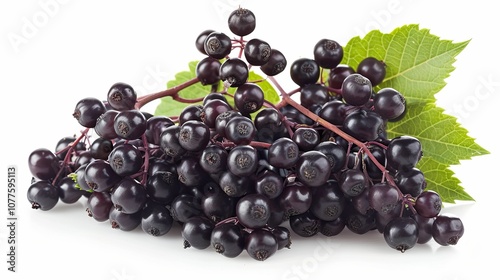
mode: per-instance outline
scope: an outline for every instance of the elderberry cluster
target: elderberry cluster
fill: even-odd
[[[459,218],[440,215],[442,204],[439,194],[427,189],[424,175],[416,166],[423,155],[420,140],[409,135],[387,139],[385,124],[400,120],[407,110],[404,95],[392,88],[374,89],[385,79],[386,65],[378,59],[368,56],[356,67],[340,64],[343,58],[343,47],[334,40],[323,39],[315,44],[311,58],[301,58],[290,63],[290,77],[299,88],[289,93],[282,92],[282,100],[277,104],[269,104],[258,81],[249,81],[249,67],[258,67],[271,81],[287,67],[285,55],[260,39],[245,40],[256,27],[255,15],[248,9],[239,8],[229,15],[228,28],[239,38],[232,39],[224,33],[211,30],[202,31],[196,39],[196,47],[205,57],[197,63],[195,81],[215,89],[206,95],[200,103],[187,105],[178,116],[155,116],[140,110],[146,99],[138,97],[132,86],[122,82],[111,85],[105,101],[92,97],[84,98],[76,104],[73,116],[85,129],[79,137],[63,137],[53,150],[41,147],[30,154],[28,164],[34,179],[26,194],[34,209],[51,210],[58,202],[73,203],[85,198],[88,216],[99,222],[108,221],[113,228],[130,231],[139,227],[150,236],[164,236],[175,226],[180,226],[185,248],[205,249],[210,247],[224,256],[233,258],[245,251],[256,260],[265,260],[284,247],[290,248],[292,234],[307,238],[315,235],[336,236],[346,228],[359,235],[378,229],[389,246],[402,252],[433,239],[442,246],[456,244],[465,231]],[[154,98],[178,94],[167,90]],[[290,97],[295,93],[299,94],[300,103]],[[323,71],[329,71],[328,78],[323,80]],[[228,88],[235,88],[234,94],[228,94]]]

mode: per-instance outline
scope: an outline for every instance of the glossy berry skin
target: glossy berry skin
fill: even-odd
[[[243,115],[247,115],[255,112],[259,110],[263,106],[264,102],[264,93],[262,89],[259,85],[251,83],[245,83],[237,88],[234,94],[234,101],[237,108]]]
[[[225,194],[231,197],[239,198],[245,195],[251,191],[253,182],[250,177],[246,176],[242,177],[234,174],[228,170],[222,172],[219,176],[219,185]]]
[[[463,236],[464,232],[464,226],[460,218],[441,215],[436,217],[432,226],[432,236],[435,241],[439,244],[443,246],[456,245],[461,237]]]
[[[206,57],[199,61],[196,67],[196,76],[200,81],[201,85],[211,85],[216,83],[220,81],[220,71],[221,63],[218,59],[211,57]]]
[[[232,173],[237,176],[243,177],[253,175],[257,169],[258,165],[258,159],[257,150],[253,147],[249,145],[240,145],[235,147],[228,153],[227,164],[228,169]]]
[[[372,111],[362,109],[351,113],[345,118],[343,127],[345,132],[363,142],[368,141],[373,141],[377,139],[384,131],[384,123],[382,118],[376,113]]]
[[[421,193],[416,199],[414,207],[418,214],[426,218],[432,218],[437,216],[441,212],[442,206],[442,201],[440,196],[437,192],[430,190],[426,190]]]
[[[203,107],[203,105],[199,104],[191,104],[186,106],[185,106],[183,110],[181,112],[178,119],[180,125],[184,124],[186,122],[191,120],[202,121]]]
[[[295,182],[291,184],[287,184],[278,198],[277,198],[281,209],[285,212],[284,214],[284,218],[287,219],[291,216],[300,214],[304,213],[311,207],[313,198],[312,193],[312,189],[302,183],[298,182]]]
[[[328,237],[335,236],[339,234],[344,230],[345,226],[345,222],[343,217],[342,216],[332,221],[321,221],[320,226],[319,232],[323,235]]]
[[[218,145],[210,145],[203,150],[200,156],[200,164],[203,169],[208,173],[218,173],[222,172],[227,169],[227,161],[228,153],[225,149]]]
[[[292,79],[297,85],[301,87],[307,84],[313,84],[317,82],[319,78],[320,72],[320,68],[316,61],[312,59],[305,58],[301,58],[294,61],[290,67],[290,75]]]
[[[337,89],[341,89],[343,82],[347,76],[348,76],[355,73],[355,70],[351,67],[347,65],[338,65],[338,66],[332,69],[329,74],[328,79],[328,83],[329,87]]]
[[[195,41],[195,46],[197,50],[203,54],[207,55],[207,54],[204,48],[204,43],[208,35],[216,31],[214,30],[208,29],[203,31],[197,36],[197,37]]]
[[[365,57],[360,63],[357,68],[356,72],[368,78],[373,86],[379,85],[385,77],[386,73],[386,66],[384,62],[373,57]]]
[[[73,117],[77,120],[79,124],[85,127],[90,128],[95,127],[97,120],[106,110],[104,103],[98,99],[92,97],[88,97],[79,101],[76,105],[73,113]]]
[[[224,223],[215,226],[212,232],[211,237],[211,245],[217,253],[229,258],[234,258],[241,254],[245,247],[245,236],[242,230],[239,226],[232,223]]]
[[[397,119],[402,116],[406,109],[406,102],[404,96],[398,91],[392,88],[383,88],[376,93],[373,99],[373,103],[374,111],[378,113],[383,118],[389,120],[393,120]]]
[[[231,51],[231,47],[232,45],[230,37],[225,34],[221,32],[212,32],[205,38],[204,45],[204,49],[207,55],[213,58],[218,59],[222,59],[229,55]]]
[[[142,216],[140,211],[135,213],[130,214],[120,211],[115,208],[110,209],[109,217],[109,221],[113,229],[119,229],[123,231],[131,231],[135,229],[141,224],[141,220]]]
[[[170,161],[176,161],[182,157],[187,151],[181,146],[179,142],[179,138],[180,126],[175,125],[167,128],[161,133],[160,138],[160,146],[163,151]]]
[[[371,208],[378,212],[379,214],[384,215],[389,215],[397,207],[399,202],[401,198],[400,199],[399,193],[396,187],[385,182],[383,183],[378,183],[369,188],[368,198]]]
[[[170,205],[180,192],[183,185],[180,184],[178,180],[178,176],[176,172],[168,171],[158,171],[153,174],[148,176],[148,179],[145,186],[147,194],[150,200],[152,200],[163,205]]]
[[[258,111],[253,120],[257,130],[256,141],[260,141],[272,144],[275,141],[280,138],[288,135],[288,132],[284,122],[282,120],[282,116],[276,108],[265,107]]]
[[[180,194],[172,201],[170,209],[172,217],[174,220],[179,222],[184,223],[192,217],[195,217],[203,215],[203,212],[200,200],[191,194]]]
[[[217,223],[228,218],[235,216],[235,206],[237,202],[237,198],[231,197],[224,193],[220,188],[215,182],[208,183],[213,185],[214,191],[210,192],[205,192],[205,196],[203,196],[201,204],[204,215],[209,218],[213,221]]]
[[[418,226],[417,222],[413,219],[409,217],[397,217],[391,221],[386,225],[383,233],[385,241],[390,247],[399,251],[403,253],[407,250],[413,248],[417,242],[418,238]]]
[[[349,106],[345,103],[340,100],[335,99],[327,102],[322,106],[318,114],[319,116],[332,124],[337,125],[343,125],[344,122],[346,117]]]
[[[313,215],[310,211],[305,211],[307,212],[297,215],[291,216],[289,222],[291,230],[298,235],[304,237],[310,237],[316,235],[319,231],[321,222],[320,219]]]
[[[55,207],[55,206],[59,200],[59,193],[57,188],[52,185],[49,181],[42,180],[36,182],[29,187],[27,192],[27,196],[28,200],[31,204],[32,209],[39,209],[45,211],[47,211]]]
[[[259,194],[254,193],[252,194],[248,194],[239,199],[236,205],[236,215],[240,223],[244,226],[248,228],[255,229],[263,227],[267,224],[271,214],[270,201],[266,196]]]
[[[317,187],[313,191],[312,204],[309,210],[316,217],[324,221],[331,221],[335,220],[340,217],[343,211],[345,204],[345,197],[338,184],[335,180],[329,180],[325,185]]]
[[[108,220],[110,211],[113,207],[113,203],[111,200],[111,196],[109,192],[92,192],[88,198],[87,205],[87,210],[88,216],[92,217],[95,220],[99,222],[103,222]]]
[[[231,141],[238,145],[246,145],[250,143],[254,138],[256,134],[256,129],[254,124],[251,119],[243,116],[235,116],[228,121],[225,127],[225,136]]]
[[[276,226],[278,227],[274,227],[271,231],[273,233],[277,240],[278,244],[278,250],[280,250],[284,248],[286,248],[290,249],[292,244],[291,239],[291,235],[290,231],[287,227],[281,226]]]
[[[211,100],[207,100],[204,104],[202,112],[200,116],[202,121],[211,129],[214,129],[216,124],[216,120],[219,115],[232,109],[230,105],[225,100],[219,99],[213,99]],[[213,96],[216,93],[212,93]],[[207,97],[209,96],[211,95],[207,95]]]
[[[312,108],[313,104],[314,105],[322,106],[330,100],[330,97],[327,88],[322,85],[318,84],[309,84],[301,88],[300,95],[300,104],[307,108]]]
[[[168,233],[171,229],[173,225],[173,219],[169,212],[167,208],[160,204],[153,202],[148,202],[147,204],[141,212],[141,229],[146,233],[152,236],[162,236]]]
[[[348,104],[354,106],[361,106],[367,103],[371,97],[372,91],[372,85],[369,79],[357,73],[348,76],[344,79],[341,90],[344,101]]]
[[[274,76],[280,73],[285,69],[287,65],[287,61],[283,53],[278,50],[274,49],[271,49],[271,53],[269,59],[264,65],[260,66],[260,70],[264,73],[269,76]]]
[[[368,175],[371,179],[378,180],[382,178],[382,173],[375,163],[367,154],[368,153],[364,153],[363,156],[363,161]],[[378,146],[372,146],[368,148],[371,153],[375,158],[378,163],[385,164],[385,151],[382,147]]]
[[[97,120],[94,129],[97,135],[104,139],[111,140],[118,138],[118,135],[115,131],[114,126],[114,122],[116,115],[120,112],[116,110],[110,109],[103,113]]]
[[[257,66],[261,66],[268,62],[271,57],[271,49],[270,45],[266,42],[257,38],[253,38],[247,42],[244,48],[244,55],[247,62],[252,65]]]
[[[418,162],[422,156],[422,146],[420,142],[417,138],[410,136],[399,136],[392,139],[387,147],[386,154],[387,161],[387,165],[396,170],[409,170],[415,167]]]
[[[85,180],[87,185],[95,192],[105,192],[109,190],[115,186],[122,178],[116,173],[108,162],[104,160],[95,160],[86,165],[85,170]]]
[[[142,209],[146,203],[147,199],[147,193],[145,187],[136,180],[125,177],[122,181],[118,183],[111,193],[111,199],[117,210],[124,213],[131,214],[135,213]]]
[[[181,234],[184,239],[184,248],[192,247],[198,249],[204,249],[209,247],[211,243],[211,234],[214,227],[214,223],[207,218],[203,216],[193,216],[186,221],[182,226],[182,230]]]
[[[86,181],[85,170],[87,166],[90,163],[87,163],[80,166],[76,169],[74,173],[76,174],[76,182],[81,190],[86,191],[91,191],[91,189],[89,185],[88,185]]]
[[[411,168],[413,169],[398,171],[394,178],[398,187],[403,194],[409,194],[413,197],[418,197],[422,192],[426,188],[427,184],[425,177],[422,171],[416,168]]]
[[[420,216],[417,212],[413,217],[417,223],[418,224],[419,232],[417,243],[420,244],[424,244],[431,240],[432,238],[432,227],[434,222],[434,218],[427,218]]]
[[[60,201],[67,204],[72,204],[76,202],[81,198],[85,191],[76,188],[76,183],[72,178],[68,177],[63,177],[55,186],[58,191]]]
[[[266,170],[260,174],[257,178],[255,186],[255,191],[266,196],[271,199],[273,199],[279,196],[283,190],[284,186],[283,178],[277,173],[271,170]]]
[[[247,65],[242,59],[236,58],[229,58],[223,62],[220,68],[220,76],[221,80],[228,84],[231,87],[238,87],[244,84],[248,80],[249,70]]]
[[[100,159],[107,160],[109,156],[109,155],[113,149],[113,142],[110,140],[99,137],[93,141],[89,149],[91,156],[95,159]]]
[[[312,187],[317,187],[325,184],[329,177],[331,171],[328,159],[324,154],[318,151],[311,150],[313,151],[307,151],[300,155],[296,165],[297,165],[297,176],[299,180],[306,185]]]
[[[341,176],[339,182],[340,189],[344,192],[343,193],[349,197],[354,197],[360,195],[365,189],[367,184],[365,174],[361,170],[357,169],[347,169],[341,173]]]
[[[177,164],[176,169],[178,176],[179,181],[185,185],[193,187],[200,184],[206,180],[208,176],[201,166],[199,162],[198,156],[183,156]]]
[[[39,179],[44,180],[48,180],[54,178],[57,174],[60,168],[59,164],[59,160],[57,156],[53,152],[48,149],[44,148],[38,148],[30,153],[28,160],[28,164],[30,171],[31,175]]]
[[[340,171],[343,167],[347,158],[346,150],[342,146],[337,143],[333,141],[322,141],[313,149],[323,153],[328,159],[331,169],[331,173],[335,173]]]
[[[187,151],[200,151],[204,149],[207,145],[210,139],[210,129],[204,122],[195,120],[191,120],[182,124],[179,133],[179,144]]]
[[[174,123],[172,119],[168,117],[164,116],[154,116],[148,119],[147,118],[145,135],[147,141],[152,144],[159,145],[160,141],[160,136],[163,131],[168,127],[174,125]]]
[[[133,175],[139,171],[143,164],[143,160],[142,155],[138,148],[131,144],[123,144],[114,148],[109,155],[108,160],[111,167],[117,175],[124,176]]]
[[[305,151],[309,151],[315,148],[320,142],[320,137],[318,131],[313,128],[309,127],[299,127],[299,128],[295,130],[293,135],[292,135],[291,139],[296,143],[300,150]]]
[[[241,7],[233,11],[232,11],[228,18],[228,26],[232,33],[239,36],[244,36],[248,35],[253,32],[256,26],[256,19],[254,14],[251,10],[245,9]]]
[[[255,229],[247,236],[246,240],[246,244],[245,248],[248,254],[254,259],[260,261],[264,261],[270,257],[275,254],[278,249],[278,242],[276,238],[272,232],[268,230],[264,229]]]
[[[146,129],[146,122],[147,120],[143,113],[138,110],[133,109],[131,110],[127,110],[121,111],[116,115],[113,123],[115,132],[120,138],[130,140],[137,139],[141,137],[145,133]]]
[[[287,137],[282,137],[273,142],[268,149],[268,157],[269,163],[275,167],[282,168],[289,168],[293,167],[298,160],[300,155],[299,154],[299,147],[294,141]]]
[[[314,47],[314,59],[318,64],[319,66],[327,69],[331,69],[336,67],[341,61],[343,57],[343,50],[342,46],[335,41],[330,39],[322,39],[318,41]]]
[[[107,98],[108,104],[114,109],[119,111],[126,110],[130,110],[134,108],[137,99],[137,95],[134,90],[129,84],[119,82],[112,85],[108,92]]]
[[[241,113],[235,110],[229,110],[218,115],[215,120],[215,132],[221,137],[226,137],[225,132],[226,126],[230,119],[231,119],[236,116],[243,116]]]

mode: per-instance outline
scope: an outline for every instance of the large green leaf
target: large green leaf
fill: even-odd
[[[447,40],[442,40],[437,36],[430,34],[429,29],[419,29],[419,25],[405,25],[388,34],[384,34],[377,30],[369,33],[363,38],[355,37],[349,41],[345,47],[343,63],[347,64],[355,68],[363,58],[370,56],[383,60],[387,67],[386,79],[377,87],[392,87],[401,91],[409,103],[416,101],[423,102],[435,102],[434,94],[440,91],[446,84],[445,80],[454,69],[455,58],[467,45],[469,41],[457,43]]]
[[[410,135],[416,137],[421,141],[425,156],[444,164],[459,164],[461,160],[466,159],[487,153],[487,151],[475,143],[474,139],[467,135],[467,130],[459,125],[455,117],[443,113],[443,109],[435,106],[432,102],[425,104],[414,102],[407,105],[407,116],[400,121],[390,124],[388,130],[389,137],[394,137],[402,135]]]
[[[474,139],[467,135],[467,130],[459,125],[454,117],[444,114],[444,110],[435,105],[435,96],[446,84],[445,80],[454,69],[455,58],[467,45],[469,41],[455,43],[448,40],[443,40],[436,36],[431,34],[428,29],[420,29],[418,25],[405,25],[387,34],[382,33],[376,30],[369,33],[363,38],[357,37],[351,39],[344,48],[344,57],[342,63],[349,65],[355,69],[362,59],[370,56],[382,60],[386,65],[386,78],[375,90],[386,87],[395,88],[403,94],[407,103],[407,113],[403,119],[397,122],[388,122],[388,138],[404,135],[414,136],[421,141],[424,155],[418,166],[423,171],[428,183],[428,189],[437,191],[441,196],[443,201],[452,203],[456,200],[474,200],[460,185],[459,179],[455,177],[449,166],[460,163],[460,160],[469,159],[474,156],[485,155],[487,151],[475,143]]]

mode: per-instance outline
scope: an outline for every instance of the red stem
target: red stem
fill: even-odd
[[[57,174],[53,180],[52,182],[53,186],[57,181],[61,175],[63,170],[65,169],[73,153],[73,151],[77,144],[87,135],[90,128],[86,128],[85,130],[81,132],[81,134],[75,141],[68,145],[67,153],[66,154],[62,164],[63,165],[59,170]]]
[[[168,96],[172,96],[173,98],[181,102],[193,103],[198,101],[191,100],[182,98],[178,95],[179,91],[186,88],[199,82],[199,79],[196,77],[183,83],[166,90],[151,94],[146,95],[138,98],[135,106],[136,110],[141,108],[148,103],[154,100],[164,97]]]
[[[287,94],[277,82],[275,78],[271,76],[269,78],[276,86],[281,93],[282,98],[286,103],[291,105],[303,114],[311,119],[316,123],[330,130],[340,136],[347,141],[352,143],[356,145],[366,153],[367,155],[373,162],[383,173],[388,173],[384,165],[381,164],[369,150],[367,146],[362,142],[358,140],[350,135],[346,133],[336,126],[323,119],[295,101]],[[387,174],[385,176],[391,185],[396,186],[396,185],[392,177]]]

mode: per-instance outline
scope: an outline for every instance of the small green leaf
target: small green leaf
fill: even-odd
[[[154,115],[174,116],[178,116],[188,104],[176,101],[169,97],[163,97],[161,100],[155,111]],[[271,103],[277,103],[280,99],[279,95],[271,84],[261,76],[250,70],[248,81],[251,82],[256,82],[262,89],[264,93],[264,99]],[[192,99],[201,98],[207,95],[211,91],[212,87],[210,86],[204,86],[199,83],[197,83],[187,88],[186,88],[179,92],[180,96],[187,99]],[[199,61],[193,61],[189,63],[189,71],[183,71],[176,74],[175,79],[167,82],[167,88],[171,88],[190,80],[196,77],[196,66]],[[230,105],[234,107],[234,100],[228,96],[227,99]],[[230,88],[226,91],[230,94],[234,94],[236,88]],[[218,91],[223,91],[223,84],[221,81],[218,86]],[[196,104],[200,104],[203,102],[198,102]]]
[[[83,190],[79,184],[78,185],[77,179],[78,175],[75,173],[71,173],[66,176],[70,178],[71,178],[72,181],[75,182],[75,188],[79,190]],[[90,189],[85,191],[87,191],[87,192],[91,193],[94,191]]]
[[[418,25],[413,24],[400,27],[386,35],[377,30],[372,31],[363,38],[357,37],[352,38],[344,48],[344,57],[341,63],[349,65],[355,69],[364,57],[374,57],[383,61],[386,65],[386,76],[383,82],[375,88],[375,91],[385,87],[391,87],[401,92],[406,99],[407,113],[401,121],[387,123],[388,138],[404,135],[414,136],[422,142],[423,156],[417,167],[423,171],[428,184],[427,188],[438,192],[442,197],[443,201],[452,203],[456,200],[474,200],[460,185],[460,181],[449,168],[450,165],[459,164],[461,160],[468,159],[472,157],[487,154],[486,150],[475,143],[474,139],[467,135],[467,130],[459,125],[454,117],[444,114],[444,110],[435,105],[435,96],[446,84],[445,80],[454,69],[455,58],[467,45],[469,41],[455,43],[449,40],[444,40],[430,33],[428,29],[420,29]]]
[[[161,99],[161,100],[154,113],[154,115],[159,116],[159,115],[171,117],[178,116],[187,105],[186,103],[179,102],[170,97],[165,97]],[[171,88],[175,86],[179,85],[192,79],[196,77],[196,69],[197,61],[193,61],[189,63],[189,70],[180,72],[175,75],[175,79],[167,82],[167,88]],[[211,86],[204,86],[200,83],[197,83],[180,91],[179,94],[182,97],[188,99],[194,99],[203,97],[211,91]],[[201,102],[197,103],[201,105]]]

